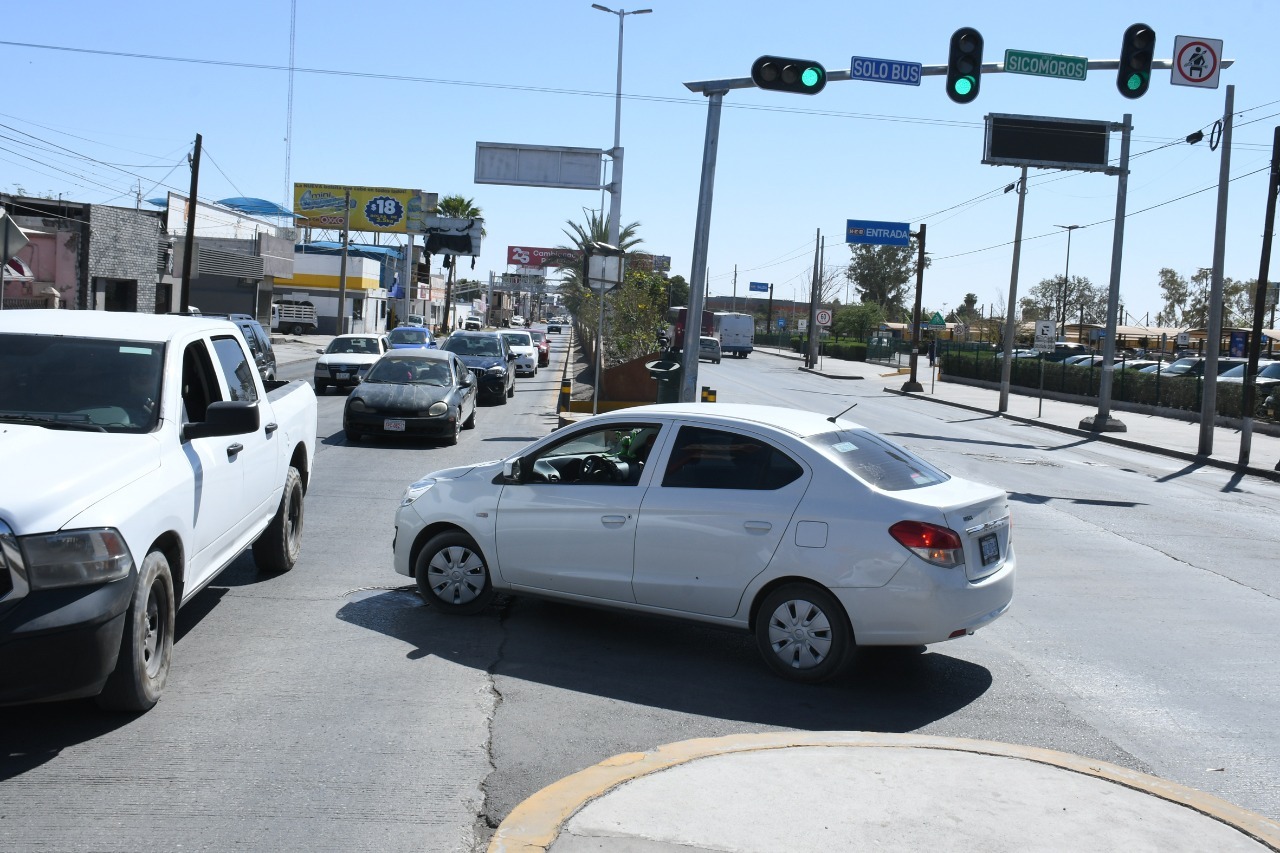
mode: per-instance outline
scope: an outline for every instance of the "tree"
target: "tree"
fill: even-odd
[[[670,306],[687,306],[690,298],[690,286],[682,276],[678,275],[673,275],[668,279],[669,299],[668,301]]]
[[[884,310],[878,305],[870,301],[842,307],[836,312],[833,321],[833,332],[840,337],[850,337],[860,340],[867,340],[885,321]]]
[[[1043,279],[1018,300],[1024,316],[1036,319],[1053,319],[1063,326],[1068,322],[1105,323],[1109,291],[1101,286],[1094,286],[1088,278],[1083,276],[1072,276],[1064,288],[1064,277],[1060,275]]]
[[[1170,268],[1162,268],[1159,273],[1159,285],[1163,293],[1164,306],[1156,318],[1157,325],[1179,328],[1208,328],[1212,272],[1207,268],[1200,268],[1189,280]],[[1252,323],[1252,307],[1257,281],[1239,281],[1225,276],[1223,280],[1222,307],[1222,320],[1224,327],[1250,327]]]
[[[437,214],[442,217],[464,219],[478,219],[483,217],[482,210],[474,205],[474,201],[459,195],[451,195],[440,198],[437,205]],[[441,333],[448,334],[453,300],[453,287],[456,275],[457,255],[445,255],[445,264],[449,270],[447,282]],[[486,233],[482,227],[481,237]]]
[[[563,253],[557,266],[563,277],[559,288],[564,304],[577,320],[579,330],[586,343],[594,353],[596,324],[584,322],[584,318],[598,316],[600,305],[597,294],[587,288],[582,278],[582,256],[588,243],[608,243],[608,223],[601,213],[590,211],[584,224],[566,220],[568,227],[564,232],[573,245],[557,247],[557,251]],[[633,222],[621,228],[618,247],[625,253],[644,241],[635,235],[641,223]],[[649,324],[649,333],[656,339],[657,321]],[[661,298],[655,296],[650,301],[655,308]],[[624,275],[624,283],[632,278],[630,272]],[[607,299],[606,307],[615,300]]]
[[[905,247],[892,246],[854,245],[850,247],[852,257],[845,274],[857,290],[861,302],[875,303],[883,309],[887,318],[910,322],[910,308],[914,303],[913,280],[916,274],[918,251],[916,238],[912,237],[909,245]],[[932,263],[926,256],[925,263],[926,268]]]

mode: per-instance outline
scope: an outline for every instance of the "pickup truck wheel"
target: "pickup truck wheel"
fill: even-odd
[[[307,328],[303,325],[298,323],[294,323],[290,328],[290,332],[294,335],[298,336],[303,335]]]
[[[287,473],[281,502],[272,521],[253,544],[254,558],[259,570],[274,573],[287,572],[293,568],[300,552],[304,516],[303,490],[300,476],[296,468],[290,467]]]
[[[485,560],[472,539],[461,531],[450,531],[434,535],[419,553],[415,563],[415,578],[421,595],[427,604],[448,613],[463,615],[475,613],[485,608],[492,600],[494,592]]]
[[[136,586],[125,617],[125,625],[116,667],[96,701],[104,709],[137,712],[149,710],[156,704],[164,688],[171,659],[176,606],[172,576],[167,558],[158,550],[147,554],[138,573]]]

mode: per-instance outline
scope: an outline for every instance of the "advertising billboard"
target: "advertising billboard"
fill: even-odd
[[[341,185],[295,183],[294,196],[294,210],[299,226],[342,229],[344,220],[344,195],[350,190],[350,231],[394,233],[406,233],[410,201],[417,207],[421,202],[418,191],[394,188],[349,187]]]
[[[507,264],[514,266],[541,267],[555,267],[581,263],[581,256],[577,250],[515,246],[508,246],[507,259]]]

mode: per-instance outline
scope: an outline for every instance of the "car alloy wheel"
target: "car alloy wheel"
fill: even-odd
[[[756,621],[757,645],[767,665],[776,673],[790,680],[812,682],[829,679],[841,671],[851,656],[853,645],[853,635],[843,608],[831,594],[815,585],[798,583],[784,585],[771,592],[761,604]]]

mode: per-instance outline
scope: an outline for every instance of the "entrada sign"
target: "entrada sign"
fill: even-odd
[[[910,245],[910,223],[900,223],[849,219],[847,223],[846,243],[856,244],[887,245],[905,247]]]

